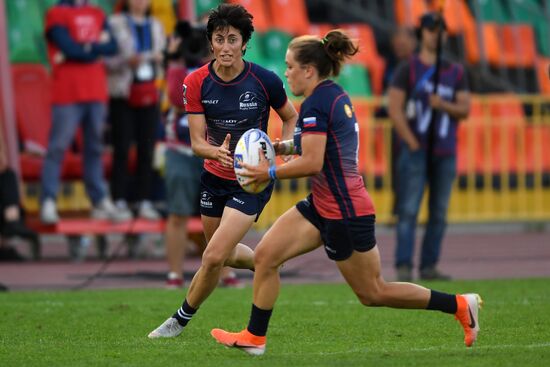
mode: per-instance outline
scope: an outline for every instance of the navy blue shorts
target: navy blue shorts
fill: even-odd
[[[338,261],[346,260],[352,255],[353,251],[364,252],[368,251],[376,245],[375,232],[375,215],[360,216],[343,219],[327,219],[320,216],[314,205],[310,194],[307,198],[296,204],[297,210],[320,231],[325,250],[328,256],[331,260]]]
[[[218,177],[203,169],[201,176],[200,211],[202,215],[212,217],[221,217],[226,206],[237,210],[245,214],[250,215],[256,214],[256,221],[270,198],[273,190],[274,185],[270,184],[265,190],[257,194],[252,194],[243,190],[236,180],[229,180]]]

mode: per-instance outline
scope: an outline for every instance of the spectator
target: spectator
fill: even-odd
[[[115,54],[117,49],[103,12],[100,8],[88,4],[88,0],[60,0],[57,4],[50,8],[46,14],[45,25],[49,61],[52,67],[52,123],[47,151],[42,171],[41,219],[44,223],[53,224],[59,220],[56,204],[56,198],[59,186],[61,167],[65,151],[72,141],[79,126],[82,126],[84,141],[84,180],[87,193],[93,205],[92,216],[99,219],[109,219],[117,221],[129,219],[125,213],[117,210],[109,198],[103,181],[102,150],[102,132],[105,114],[105,104],[107,97],[107,83],[102,56]]]
[[[389,114],[403,143],[400,147],[398,160],[399,200],[398,204],[397,243],[395,264],[399,281],[409,281],[412,277],[412,265],[417,217],[426,184],[429,188],[429,217],[423,241],[420,265],[420,278],[427,280],[447,280],[451,278],[437,269],[441,245],[446,225],[446,217],[453,181],[456,174],[456,131],[459,120],[467,117],[469,110],[469,93],[463,67],[442,59],[437,94],[433,94],[434,84],[431,78],[435,73],[437,54],[438,31],[443,32],[441,40],[445,39],[445,22],[437,13],[428,13],[421,17],[420,36],[420,52],[398,67],[393,78],[389,92]],[[432,120],[432,112],[436,114]]]
[[[128,204],[129,197],[128,188],[128,154],[134,138],[137,146],[137,171],[135,177],[136,198],[138,202],[138,216],[150,220],[160,219],[160,215],[149,200],[153,170],[152,166],[156,128],[160,122],[159,91],[156,85],[156,80],[161,73],[162,56],[165,45],[165,36],[161,24],[150,15],[150,0],[125,0],[122,4],[121,13],[111,16],[109,22],[120,50],[117,55],[106,59],[110,95],[109,118],[112,128],[114,155],[113,171],[111,177],[111,192],[116,205],[119,209],[129,213]]]
[[[0,261],[20,261],[24,258],[12,247],[5,244],[3,239],[13,237],[20,237],[30,242],[34,257],[39,257],[40,244],[38,236],[35,232],[26,227],[23,216],[23,212],[20,203],[20,198],[18,186],[18,181],[15,172],[9,168],[6,155],[2,128],[0,125],[0,237]]]
[[[200,177],[203,162],[201,158],[194,156],[191,146],[187,116],[184,112],[182,88],[182,84],[187,72],[185,62],[177,52],[182,41],[181,37],[173,36],[169,38],[168,47],[167,86],[171,108],[166,119],[166,138],[167,142],[165,171],[166,196],[168,215],[165,237],[166,241],[166,255],[170,270],[166,284],[167,288],[179,288],[183,286],[182,268],[186,245],[188,241],[187,228],[187,223],[190,216],[198,213],[198,207],[200,191]]]

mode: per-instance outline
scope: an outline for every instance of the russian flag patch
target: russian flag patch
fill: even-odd
[[[307,117],[303,119],[303,125],[305,128],[309,128],[317,126],[316,125],[316,117]]]

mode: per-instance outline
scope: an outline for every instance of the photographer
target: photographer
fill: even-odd
[[[166,142],[165,163],[165,179],[168,216],[165,235],[166,241],[166,256],[169,267],[169,271],[166,283],[167,288],[176,289],[181,288],[184,283],[182,269],[186,245],[189,241],[187,231],[187,223],[190,217],[199,214],[200,186],[200,177],[203,164],[203,160],[192,153],[188,121],[184,106],[182,85],[185,78],[190,70],[200,67],[209,61],[211,57],[206,36],[206,28],[199,26],[194,27],[189,23],[181,20],[176,26],[174,34],[169,37],[167,48],[165,52],[167,92],[171,107],[165,119]],[[222,279],[222,286],[239,286],[240,284],[234,273],[228,268],[224,268]]]

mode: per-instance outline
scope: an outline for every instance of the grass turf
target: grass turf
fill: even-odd
[[[247,324],[251,301],[251,289],[218,289],[204,305],[181,336],[170,340],[148,340],[145,335],[175,311],[182,301],[183,293],[160,290],[121,290],[66,292],[28,292],[0,294],[0,366],[253,366],[506,366],[545,366],[550,360],[550,295],[548,279],[477,281],[425,284],[429,287],[449,292],[477,291],[484,297],[485,304],[480,316],[481,332],[476,345],[469,350],[463,345],[462,329],[452,316],[432,311],[395,310],[383,308],[366,308],[360,305],[348,287],[342,284],[320,285],[284,285],[272,319],[267,353],[260,357],[251,357],[238,350],[229,350],[215,343],[209,334],[211,328],[220,326],[237,332]]]

